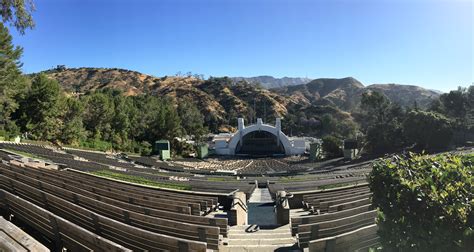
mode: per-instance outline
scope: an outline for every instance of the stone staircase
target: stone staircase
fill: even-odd
[[[235,226],[230,228],[228,237],[219,248],[219,251],[230,252],[253,251],[261,251],[265,252],[274,251],[302,251],[297,247],[296,238],[291,235],[290,226],[286,225],[270,229],[261,229],[255,232],[249,232],[245,231],[251,226],[247,225],[245,226]]]

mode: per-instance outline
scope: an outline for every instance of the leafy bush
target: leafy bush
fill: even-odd
[[[443,155],[435,156],[417,155],[411,153],[405,156],[396,155],[386,159],[380,159],[374,163],[372,172],[369,177],[370,187],[373,194],[373,203],[379,210],[379,234],[385,249],[394,249],[401,251],[471,251],[474,247],[474,217],[472,210],[474,202],[473,197],[473,184],[474,156]]]
[[[88,149],[98,150],[100,151],[104,151],[104,152],[112,149],[112,144],[106,141],[104,141],[96,139],[91,139],[93,140],[81,141],[80,143],[80,147]]]
[[[408,113],[403,125],[403,132],[407,140],[408,141],[416,144],[419,148],[426,149],[435,149],[446,148],[449,144],[452,138],[452,134],[451,123],[447,118],[440,114],[434,112],[412,111]]]
[[[339,138],[332,136],[326,136],[322,138],[323,143],[322,144],[322,148],[326,156],[331,158],[333,157],[337,157],[342,156],[342,150],[341,146],[342,142]]]

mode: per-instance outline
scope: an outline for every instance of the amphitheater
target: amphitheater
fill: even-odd
[[[0,205],[0,224],[0,251],[366,251],[379,245],[375,220],[376,212],[371,205],[371,194],[365,179],[370,170],[370,161],[350,162],[338,159],[321,162],[311,162],[304,156],[268,157],[261,158],[241,157],[216,157],[203,160],[191,159],[180,159],[164,162],[151,157],[118,155],[99,152],[34,144],[2,142],[0,146]]]

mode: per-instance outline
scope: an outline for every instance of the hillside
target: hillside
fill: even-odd
[[[232,77],[231,79],[236,82],[243,81],[244,81],[250,84],[259,84],[263,87],[269,89],[274,88],[278,88],[286,86],[290,86],[304,84],[308,83],[312,80],[308,78],[293,77],[289,77],[277,78],[270,76],[258,76],[254,77]]]
[[[161,78],[143,74],[135,71],[120,69],[90,68],[72,68],[62,70],[56,69],[43,72],[51,78],[56,79],[67,92],[83,93],[108,88],[122,90],[125,95],[136,95],[146,93],[173,99],[177,105],[180,99],[187,99],[195,103],[205,116],[207,122],[215,122],[226,125],[218,130],[223,131],[231,131],[236,122],[232,122],[239,116],[248,117],[253,114],[254,102],[257,116],[261,116],[265,113],[271,118],[284,116],[287,112],[287,106],[294,101],[292,99],[247,83],[235,83],[229,78],[219,78],[207,80],[203,80],[192,77],[173,77],[166,76]]]
[[[439,97],[441,93],[437,91],[425,89],[418,86],[411,85],[389,84],[374,84],[366,87],[366,89],[377,91],[383,93],[393,102],[398,103],[404,106],[413,106],[415,100],[418,106],[423,107],[427,107],[434,98]]]
[[[330,105],[338,107],[343,110],[348,111],[352,111],[358,107],[362,93],[370,91],[377,91],[386,95],[392,102],[396,102],[402,106],[409,107],[413,106],[415,102],[421,107],[427,107],[432,100],[441,94],[434,91],[411,85],[389,84],[376,84],[365,87],[361,82],[351,77],[339,79],[332,79],[328,78],[316,79],[306,84],[284,87],[271,90],[282,95],[291,96],[293,100],[297,100],[301,103],[321,105]]]
[[[156,77],[129,70],[120,69],[90,68],[73,68],[69,69],[56,69],[43,72],[51,78],[56,79],[67,92],[83,93],[108,88],[122,90],[125,95],[135,95],[147,93],[162,97],[168,97],[174,100],[176,105],[182,99],[187,99],[196,104],[203,114],[207,123],[219,125],[218,131],[231,131],[235,129],[236,118],[241,116],[251,120],[254,116],[271,118],[285,116],[289,112],[306,114],[310,120],[317,120],[323,113],[329,113],[339,119],[352,120],[350,112],[358,107],[361,94],[370,90],[381,91],[393,101],[397,102],[404,106],[412,106],[415,100],[420,107],[426,106],[433,97],[438,97],[438,93],[415,86],[388,84],[371,85],[366,87],[359,81],[350,77],[339,79],[326,78],[313,80],[306,84],[288,86],[272,89],[265,89],[246,82],[237,82],[231,78],[212,78],[208,80],[203,80],[193,77]],[[333,106],[339,109],[328,109]]]

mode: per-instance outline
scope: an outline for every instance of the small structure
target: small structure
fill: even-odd
[[[343,142],[343,148],[344,158],[352,160],[353,159],[358,155],[358,144],[357,140],[353,139],[345,139]]]
[[[310,159],[312,161],[316,161],[321,159],[321,153],[322,155],[321,146],[321,142],[314,142],[310,144],[309,152],[310,156],[309,160]]]
[[[198,144],[197,151],[197,157],[201,159],[206,158],[209,154],[209,148],[208,144],[200,144],[199,146]]]
[[[168,160],[171,158],[170,149],[170,142],[167,140],[157,140],[159,141],[155,141],[155,152],[159,154],[161,160]]]

